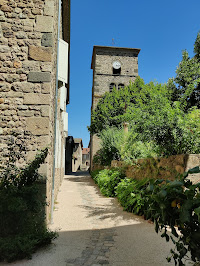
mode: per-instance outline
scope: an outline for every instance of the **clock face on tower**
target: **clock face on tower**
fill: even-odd
[[[121,65],[119,61],[114,61],[113,64],[113,68],[116,69],[120,69],[121,67]]]

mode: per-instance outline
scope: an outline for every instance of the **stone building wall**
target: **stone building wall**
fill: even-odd
[[[96,107],[100,98],[107,92],[109,92],[110,88],[110,84],[113,83],[116,85],[116,89],[118,89],[120,84],[127,85],[131,82],[134,82],[138,74],[138,55],[141,49],[130,48],[110,47],[98,46],[94,46],[92,60],[91,68],[93,69],[93,76],[92,99],[92,105],[91,110],[94,110]],[[92,170],[92,161],[93,157],[100,148],[100,140],[95,134],[90,138],[91,158],[90,164]],[[119,75],[113,74],[113,62],[119,61],[121,65],[121,71]]]
[[[82,149],[83,145],[82,140],[81,138],[74,138],[74,145],[72,157],[72,172],[76,172],[81,169],[82,161]]]
[[[2,166],[5,163],[7,151],[7,143],[13,131],[18,134],[15,141],[20,144],[21,141],[25,141],[27,151],[24,158],[18,162],[19,167],[23,165],[34,157],[37,151],[47,146],[49,147],[49,154],[44,165],[41,166],[40,171],[46,178],[47,201],[49,204],[47,208],[47,217],[50,211],[53,165],[54,122],[56,77],[57,43],[58,13],[58,0],[0,0],[0,80],[0,110],[1,114],[0,119],[0,162]],[[60,181],[56,180],[55,185],[55,192],[57,192]],[[58,120],[60,118],[58,111]]]

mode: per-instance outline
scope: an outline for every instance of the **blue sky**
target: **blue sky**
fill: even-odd
[[[95,45],[112,46],[112,40],[113,38],[116,46],[121,47],[140,48],[139,61],[139,75],[147,82],[154,80],[163,83],[167,82],[168,78],[175,76],[175,70],[182,57],[182,51],[186,49],[191,57],[193,56],[193,47],[198,31],[200,31],[200,0],[150,0],[142,0],[138,1],[130,0],[71,0],[71,43],[70,66],[70,104],[66,107],[69,114],[69,135],[78,138],[82,138],[84,147],[87,147],[89,142],[89,134],[87,128],[90,123],[91,97],[92,91],[92,78],[91,61],[93,46]]]

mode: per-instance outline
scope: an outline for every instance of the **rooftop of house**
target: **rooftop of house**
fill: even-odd
[[[74,138],[74,143],[77,144],[81,144],[81,147],[83,147],[82,139],[80,138]]]
[[[90,150],[90,148],[83,148],[82,150],[82,154],[89,154]]]

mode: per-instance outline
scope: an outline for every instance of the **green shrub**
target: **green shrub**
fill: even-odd
[[[37,182],[40,177],[38,173],[38,169],[45,159],[48,152],[47,148],[40,152],[35,158],[35,159],[23,168],[17,168],[15,164],[16,160],[20,158],[15,155],[15,150],[14,146],[15,144],[12,140],[9,150],[10,152],[7,167],[0,173],[0,254],[0,261],[6,261],[10,262],[19,259],[30,258],[32,253],[39,247],[50,243],[57,235],[55,232],[51,232],[46,228],[45,210],[46,200],[45,195],[41,196],[43,190],[45,185],[40,182]]]
[[[151,180],[147,188],[147,197],[148,199],[147,204],[148,208],[145,209],[146,218],[151,218],[155,223],[156,232],[161,231],[162,235],[161,236],[166,238],[167,242],[171,237],[171,239],[175,245],[175,250],[171,250],[172,256],[175,262],[175,264],[184,265],[183,261],[182,261],[186,254],[190,253],[192,261],[200,261],[200,192],[199,194],[200,183],[196,184],[192,184],[192,182],[187,179],[188,173],[199,173],[199,167],[192,169],[187,173],[173,181]],[[167,230],[167,227],[170,227],[172,232],[172,237]],[[177,234],[176,227],[180,231],[181,235]],[[172,258],[168,258],[169,262]]]
[[[175,265],[184,266],[183,259],[190,254],[191,260],[195,262],[200,260],[200,195],[199,191],[200,187],[200,183],[194,184],[187,178],[189,174],[200,173],[199,167],[195,167],[182,175],[178,176],[176,180],[148,179],[137,180],[125,178],[122,179],[118,178],[113,183],[112,175],[114,179],[116,172],[113,170],[101,170],[96,176],[97,182],[103,194],[107,196],[116,196],[125,210],[132,212],[136,214],[143,215],[145,219],[151,219],[155,224],[156,233],[161,232],[161,237],[164,237],[168,241],[171,239],[175,246],[175,248],[171,250],[171,257],[167,258],[169,262],[173,257]],[[168,228],[172,229],[170,234]],[[180,234],[176,233],[178,228]]]
[[[110,166],[112,160],[118,160],[121,158],[120,151],[122,144],[123,146],[124,140],[124,131],[123,129],[113,128],[115,127],[111,128],[107,127],[102,131],[100,135],[101,143],[101,147],[100,149],[94,157],[93,159],[93,163],[96,163],[105,166]]]
[[[114,168],[116,169],[109,169],[111,170],[106,169],[99,171],[99,172],[95,177],[96,182],[98,185],[102,194],[109,197],[114,197],[115,195],[115,190],[117,185],[125,176],[123,170],[118,169]]]
[[[144,214],[145,196],[145,190],[147,185],[149,181],[149,179],[135,180],[126,178],[120,182],[117,186],[116,191],[116,195],[119,201],[124,208],[124,210],[135,213],[136,214],[142,215]]]
[[[40,230],[37,235],[35,234],[21,235],[17,235],[5,237],[0,237],[0,261],[4,261],[11,262],[15,260],[22,259],[26,258],[31,259],[31,255],[39,248],[46,245],[50,244],[52,240],[56,237],[56,233],[46,230]]]
[[[97,183],[97,177],[100,171],[102,171],[102,168],[101,170],[97,169],[98,170],[91,171],[90,174],[93,179],[94,179],[95,183]]]
[[[161,236],[167,240],[171,239],[175,246],[175,250],[171,250],[171,256],[174,260],[176,265],[184,265],[183,260],[186,254],[190,253],[192,261],[199,261],[200,259],[200,196],[199,192],[200,184],[193,184],[187,179],[188,173],[187,173],[173,181],[168,180],[150,179],[151,180],[145,179],[141,180],[125,179],[118,184],[116,191],[117,198],[125,210],[141,215],[144,215],[145,219],[150,219],[154,221],[156,232],[162,232]],[[199,172],[199,167],[189,171],[189,173]],[[168,227],[171,227],[172,237],[167,230]],[[180,231],[181,235],[177,234],[176,228]],[[168,261],[172,260],[169,256]]]

